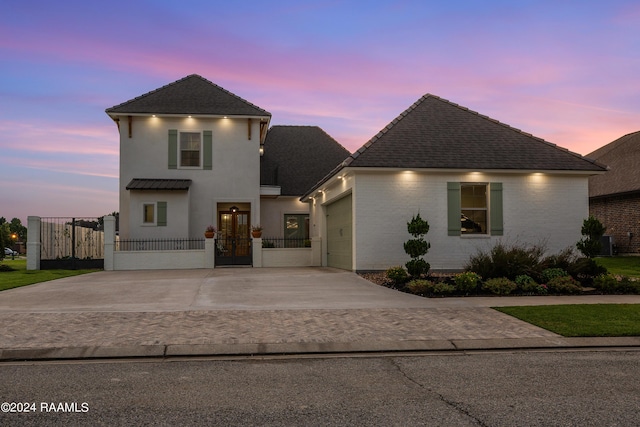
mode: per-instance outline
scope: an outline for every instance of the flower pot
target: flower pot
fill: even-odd
[[[215,234],[215,232],[211,231],[205,231],[205,238],[214,238]]]
[[[252,231],[251,233],[253,238],[261,238],[262,234],[262,231]]]

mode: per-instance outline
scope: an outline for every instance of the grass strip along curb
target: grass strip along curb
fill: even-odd
[[[576,305],[527,306],[509,307],[492,307],[496,310],[566,337],[611,337],[640,336],[640,304],[582,304]]]

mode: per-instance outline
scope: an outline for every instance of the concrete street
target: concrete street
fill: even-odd
[[[638,349],[624,351],[480,352],[447,354],[431,353],[419,357],[291,358],[287,359],[207,360],[87,361],[0,363],[0,401],[5,402],[27,402],[35,404],[35,411],[27,413],[0,413],[0,426],[109,426],[130,425],[177,426],[469,426],[635,426],[640,418],[640,383],[638,379]],[[77,404],[78,412],[51,411],[51,404]]]

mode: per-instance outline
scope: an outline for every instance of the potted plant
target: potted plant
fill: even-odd
[[[208,238],[214,238],[215,234],[217,230],[216,229],[213,225],[209,225],[205,230],[205,237]]]
[[[252,226],[252,233],[251,233],[253,238],[260,238],[262,234],[262,231],[263,229],[261,225],[256,225]]]

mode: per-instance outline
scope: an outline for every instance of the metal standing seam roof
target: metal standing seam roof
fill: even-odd
[[[192,74],[174,82],[105,110],[107,114],[113,116],[123,114],[167,114],[190,115],[230,115],[272,117],[270,113],[204,78],[196,74]]]
[[[127,190],[138,190],[161,191],[187,191],[192,183],[192,179],[147,179],[133,178],[126,187]]]

